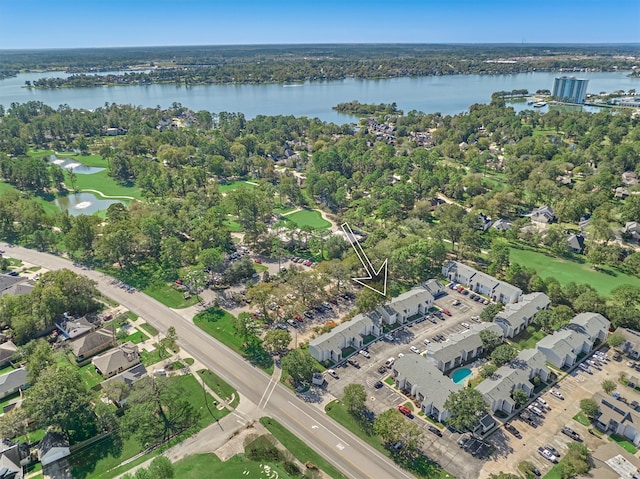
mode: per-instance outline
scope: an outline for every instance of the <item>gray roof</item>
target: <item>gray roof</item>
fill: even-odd
[[[119,346],[119,347],[104,354],[93,358],[92,362],[103,375],[110,375],[110,373],[122,368],[126,369],[138,363],[139,359],[138,349],[136,345],[131,342],[126,342]]]
[[[560,329],[553,334],[542,338],[537,344],[537,348],[545,348],[553,350],[557,355],[563,358],[570,354],[576,354],[581,351],[582,344],[589,339],[586,334],[581,332],[568,329]]]
[[[569,247],[575,250],[579,250],[581,251],[584,247],[584,243],[585,239],[584,236],[571,233],[567,238],[567,243]]]
[[[512,328],[516,329],[527,321],[526,320],[531,318],[540,310],[546,308],[551,304],[547,294],[537,292],[524,295],[520,299],[518,303],[507,304],[502,312],[498,313],[494,320],[497,322],[503,322],[509,324]]]
[[[113,326],[107,326],[109,327],[98,329],[71,342],[71,349],[76,357],[84,356],[89,352],[97,348],[111,344],[114,340],[114,331]]]
[[[599,336],[600,332],[608,332],[611,322],[600,314],[591,312],[586,312],[584,313],[580,313],[571,320],[570,324],[575,324],[581,326],[588,335],[593,339]]]
[[[10,340],[0,344],[0,364],[2,364],[11,359],[11,358],[17,349],[16,345]]]
[[[412,309],[416,308],[420,305],[434,300],[433,296],[428,290],[423,287],[419,286],[392,299],[388,306],[399,313],[403,314]]]
[[[493,223],[492,228],[503,231],[506,230],[510,230],[512,226],[512,222],[506,219],[500,218]]]
[[[532,221],[547,223],[552,221],[555,217],[553,209],[546,205],[544,205],[534,209],[531,213],[531,217]]]
[[[630,329],[622,327],[618,327],[614,332],[621,334],[627,342],[623,346],[624,349],[631,349],[636,350],[640,349],[640,332]]]
[[[610,417],[618,422],[633,423],[637,432],[640,428],[640,415],[630,406],[614,399],[613,397],[598,392],[593,395],[593,399],[598,405],[602,414],[597,419],[606,424]]]
[[[476,270],[462,263],[455,261],[448,261],[443,267],[443,275],[447,276],[452,271],[463,277],[468,279],[468,284],[479,284],[488,289],[492,290],[492,294],[499,296],[500,294],[510,298],[522,295],[522,290],[508,283],[499,280],[485,273]]]
[[[455,333],[450,335],[447,341],[439,343],[430,343],[427,347],[427,354],[435,359],[445,363],[458,357],[462,351],[470,351],[482,346],[482,342],[480,338],[480,333],[484,330],[490,330],[503,337],[503,330],[497,324],[484,322],[479,324],[472,324],[470,329],[459,333]]]
[[[345,340],[350,343],[352,339],[358,336],[370,326],[380,326],[380,322],[375,320],[369,315],[363,314],[359,314],[349,321],[343,322],[330,331],[310,341],[309,345],[320,349],[340,352]]]
[[[470,279],[473,275],[477,273],[478,271],[471,267],[470,267],[463,263],[455,261],[450,261],[445,264],[443,268],[446,272],[446,274],[451,271],[455,271],[459,274]]]
[[[69,448],[69,442],[67,438],[63,434],[56,432],[48,431],[38,444],[38,450],[40,457],[45,455],[53,448]]]
[[[144,365],[141,363],[129,369],[106,380],[103,384],[114,381],[119,381],[123,382],[128,385],[131,385],[146,376],[148,373]]]
[[[431,361],[420,355],[406,355],[397,359],[393,367],[398,373],[397,380],[403,380],[405,379],[413,385],[418,386],[417,391],[425,397],[424,402],[433,404],[438,410],[443,411],[445,402],[451,393],[460,390],[464,386],[455,383],[448,377],[442,374]]]
[[[24,368],[20,368],[7,373],[0,376],[0,394],[2,394],[12,390],[18,387],[24,387],[27,383],[27,372]]]
[[[444,289],[444,287],[440,281],[436,279],[428,279],[424,284],[425,289],[427,289],[434,297]]]
[[[476,388],[483,396],[488,401],[493,401],[504,400],[514,405],[511,396],[513,389],[527,383],[533,388],[533,385],[530,380],[537,370],[543,369],[546,370],[546,358],[543,353],[534,349],[528,349],[522,351],[511,363],[498,368],[494,374],[480,383]]]
[[[72,318],[70,319],[66,319],[56,324],[58,328],[63,334],[66,338],[72,339],[78,337],[91,331],[94,329],[94,325],[85,318],[83,317],[76,319]]]
[[[22,277],[5,274],[0,274],[0,297],[10,288],[16,284],[26,280],[26,278]]]

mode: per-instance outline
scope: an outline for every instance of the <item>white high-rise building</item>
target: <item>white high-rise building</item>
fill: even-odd
[[[562,77],[555,77],[552,94],[555,100],[570,103],[577,103],[581,104],[585,101],[588,82],[588,79],[580,79],[573,77],[562,76]]]

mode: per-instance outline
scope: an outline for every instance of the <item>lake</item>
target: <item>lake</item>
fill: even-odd
[[[97,173],[101,171],[105,170],[105,168],[88,166],[73,159],[64,157],[60,158],[53,154],[49,156],[49,162],[69,171],[72,171],[77,174],[90,174]]]
[[[493,92],[502,90],[525,89],[532,93],[539,89],[551,89],[555,77],[563,74],[542,72],[507,75],[456,75],[376,80],[347,79],[336,81],[307,82],[299,84],[177,86],[173,85],[143,85],[85,88],[66,88],[54,90],[40,90],[23,88],[26,80],[35,80],[44,76],[69,76],[63,72],[21,74],[16,77],[0,80],[0,104],[8,107],[12,102],[41,101],[55,108],[64,103],[74,108],[94,109],[107,103],[130,104],[146,107],[168,107],[175,101],[193,110],[207,110],[215,113],[223,111],[244,113],[248,119],[260,115],[288,115],[313,117],[340,124],[356,121],[354,117],[334,112],[331,108],[339,103],[357,100],[363,103],[395,103],[404,111],[416,110],[428,113],[456,114],[466,111],[473,103],[488,103]],[[588,93],[635,89],[640,91],[640,79],[627,77],[627,72],[607,72],[603,73],[581,73],[574,76],[589,79]],[[531,108],[526,102],[511,105],[518,111]]]
[[[57,198],[52,202],[63,211],[67,211],[71,216],[77,216],[82,214],[89,215],[101,210],[106,210],[111,204],[118,203],[127,204],[122,201],[106,199],[98,199],[93,193],[75,193]]]

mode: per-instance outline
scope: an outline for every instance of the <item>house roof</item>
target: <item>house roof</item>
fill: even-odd
[[[512,225],[511,221],[510,221],[506,219],[500,218],[493,223],[492,228],[503,231],[511,229]]]
[[[13,355],[17,349],[16,345],[10,340],[0,344],[0,364],[5,362],[9,360]]]
[[[20,479],[23,477],[22,472],[21,461],[25,459],[29,456],[29,448],[25,443],[17,444],[7,439],[2,439],[0,442],[0,479]],[[4,467],[6,470],[2,471]]]
[[[533,209],[531,213],[531,217],[532,221],[547,223],[551,222],[555,217],[554,211],[549,205],[544,205],[537,208]]]
[[[631,233],[635,232],[640,233],[640,223],[635,221],[631,221],[633,222],[626,222],[624,229],[623,227],[624,232]]]
[[[138,349],[136,345],[131,342],[125,342],[117,348],[99,356],[93,357],[92,362],[101,373],[108,376],[111,372],[116,371],[122,367],[126,369],[139,360]]]
[[[585,312],[577,315],[572,319],[568,326],[572,324],[581,326],[591,339],[595,339],[602,332],[607,332],[610,326],[610,321],[600,314],[591,312]]]
[[[615,401],[612,397],[597,391],[592,398],[599,406],[602,414],[597,419],[606,424],[607,424],[610,417],[620,423],[624,422],[634,424],[636,431],[640,430],[640,415],[630,406],[619,401]]]
[[[480,338],[480,333],[484,330],[490,330],[503,337],[503,331],[496,323],[486,323],[472,324],[470,329],[459,333],[451,334],[446,342],[438,343],[430,343],[427,347],[427,354],[435,359],[445,363],[454,359],[460,355],[462,351],[470,351],[478,348],[482,346],[482,342]]]
[[[462,389],[463,385],[454,383],[450,378],[446,376],[428,359],[420,355],[406,355],[397,359],[394,364],[393,369],[398,372],[397,379],[402,380],[406,380],[413,385],[417,385],[417,391],[425,397],[424,402],[433,404],[440,411],[444,411],[444,404],[451,393]]]
[[[388,306],[400,314],[404,314],[422,304],[426,304],[433,301],[433,296],[428,290],[421,286],[419,286],[392,299]]]
[[[128,385],[131,385],[146,376],[148,373],[144,365],[141,363],[108,379],[103,384],[114,381],[121,381]]]
[[[76,338],[93,330],[95,326],[82,316],[81,318],[75,319],[74,318],[66,319],[56,324],[56,325],[66,338],[71,339]]]
[[[440,281],[436,279],[428,279],[424,284],[425,289],[430,292],[433,297],[437,296],[440,292],[441,293],[444,288],[444,287]]]
[[[575,355],[575,348],[572,342],[567,341],[567,337],[571,337],[571,332],[567,330],[556,331],[556,332],[541,339],[537,344],[537,349],[548,349],[553,351],[557,355],[562,358],[564,358],[568,355]],[[583,335],[579,335],[583,339],[587,338]]]
[[[515,329],[526,323],[526,321],[534,316],[539,311],[546,308],[550,305],[550,301],[547,295],[539,292],[524,295],[520,298],[519,302],[506,305],[504,310],[496,315],[494,321],[499,323],[503,322]]]
[[[26,280],[26,278],[18,276],[14,276],[6,274],[0,274],[0,297],[10,288],[16,284]]]
[[[2,284],[2,279],[0,279],[0,296],[7,295],[14,295],[18,296],[30,293],[34,289],[34,282],[23,277],[18,277],[8,276],[17,280],[17,281],[7,287],[3,289]],[[0,275],[1,278],[6,275]]]
[[[622,346],[626,349],[633,349],[640,348],[640,332],[630,329],[622,327],[618,327],[614,332],[622,335],[626,341],[626,344]]]
[[[51,449],[56,448],[69,448],[69,442],[65,435],[57,432],[48,431],[41,440],[38,445],[38,452],[40,457],[45,456]]]
[[[114,329],[112,325],[110,325],[105,328],[102,328],[85,335],[71,342],[71,348],[75,356],[78,357],[83,356],[99,347],[112,343],[114,340]]]
[[[6,393],[18,387],[24,387],[27,383],[27,372],[24,368],[20,368],[12,371],[6,374],[0,375],[0,394]]]
[[[570,248],[581,251],[584,249],[584,243],[585,239],[583,235],[571,233],[571,234],[568,235],[567,239],[567,243]]]
[[[369,314],[359,314],[349,321],[343,322],[330,331],[310,341],[309,345],[320,349],[340,352],[342,344],[346,338],[349,341],[355,337],[360,336],[370,326],[379,326],[381,322],[375,320]]]
[[[468,284],[481,285],[485,288],[491,290],[494,295],[502,295],[511,298],[517,297],[522,294],[522,290],[508,283],[499,280],[489,275],[474,269],[462,263],[455,261],[448,261],[443,267],[443,275],[447,276],[450,272],[454,272],[459,276],[468,280]]]

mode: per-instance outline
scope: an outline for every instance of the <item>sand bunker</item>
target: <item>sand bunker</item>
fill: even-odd
[[[73,208],[78,209],[84,209],[90,206],[91,204],[91,202],[84,201],[86,202],[81,202],[74,206],[76,207]]]
[[[52,163],[58,165],[62,164],[66,161],[63,159],[57,159],[52,162]]]
[[[67,165],[66,164],[64,168],[68,169],[72,169],[81,166],[81,163],[71,163]]]

